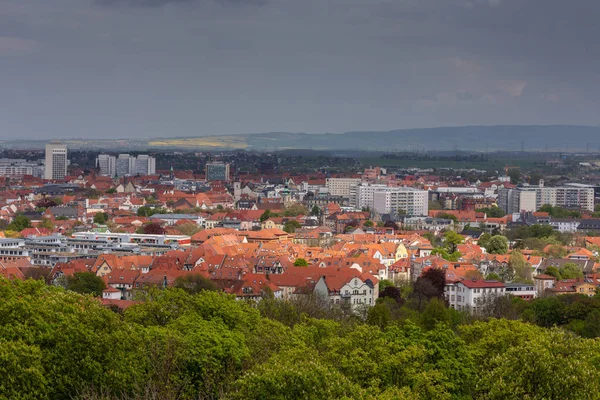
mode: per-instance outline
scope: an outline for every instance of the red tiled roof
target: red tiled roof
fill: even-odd
[[[506,286],[501,282],[497,281],[475,280],[464,280],[459,283],[461,283],[471,289],[474,288],[502,288]]]

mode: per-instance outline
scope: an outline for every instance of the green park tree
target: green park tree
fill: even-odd
[[[107,214],[102,212],[95,214],[93,220],[95,224],[97,224],[102,225],[106,223],[107,219]]]
[[[577,264],[573,263],[565,263],[559,270],[561,278],[564,279],[578,279],[583,278],[583,273],[581,269]]]
[[[12,222],[8,225],[7,230],[15,231],[19,232],[22,230],[26,228],[30,228],[31,226],[31,221],[25,216],[21,214],[17,214],[14,218]]]
[[[294,263],[294,266],[304,267],[308,266],[308,263],[306,259],[302,258],[297,258]]]
[[[508,241],[506,237],[499,235],[495,235],[490,238],[485,247],[488,253],[493,254],[506,254],[508,251]]]
[[[66,289],[82,294],[91,294],[95,296],[101,296],[103,291],[106,287],[104,280],[92,272],[77,272],[70,276],[67,276],[66,283]]]

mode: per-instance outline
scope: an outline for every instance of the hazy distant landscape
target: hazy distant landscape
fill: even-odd
[[[403,151],[426,151],[455,150],[478,151],[558,151],[562,152],[585,151],[597,151],[600,147],[600,127],[557,125],[544,126],[540,125],[504,125],[500,126],[480,126],[448,127],[383,131],[371,131],[315,134],[278,132],[264,133],[165,138],[104,140],[100,139],[71,139],[61,141],[73,149],[158,149],[223,150],[275,151],[290,149],[338,150]],[[23,148],[42,148],[46,141],[5,140],[0,142],[2,147]]]

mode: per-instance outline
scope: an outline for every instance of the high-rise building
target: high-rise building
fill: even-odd
[[[151,175],[155,174],[155,158],[147,155],[139,155],[135,162],[135,175]]]
[[[119,177],[134,175],[135,171],[135,158],[128,154],[119,154],[116,160],[116,175]]]
[[[376,190],[384,190],[388,188],[388,186],[383,184],[365,184],[367,183],[357,185],[354,191],[355,196],[352,202],[351,198],[351,204],[357,208],[361,209],[364,208],[373,208],[373,196]]]
[[[230,166],[228,163],[218,162],[208,162],[206,165],[206,181],[230,181]]]
[[[96,165],[99,170],[99,174],[101,175],[113,177],[116,176],[116,157],[114,156],[103,154],[97,156]]]
[[[45,152],[45,169],[44,178],[50,180],[60,180],[65,178],[67,174],[67,168],[68,164],[67,155],[67,149],[66,145],[51,143],[46,145]]]
[[[156,162],[155,158],[147,155],[138,155],[137,158],[128,154],[120,154],[116,159],[116,175],[120,177],[124,176],[139,175],[153,175],[156,171]]]
[[[537,210],[537,196],[535,191],[524,191],[512,189],[499,189],[498,194],[498,207],[500,208],[509,214],[525,212],[533,212]]]

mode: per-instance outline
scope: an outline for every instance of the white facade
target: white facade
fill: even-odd
[[[534,299],[537,295],[537,291],[533,283],[527,284],[514,283],[512,284],[506,284],[506,293],[516,297],[519,297],[525,300],[529,300]]]
[[[536,191],[511,189],[499,189],[498,196],[498,206],[509,214],[525,212],[533,212],[537,210],[537,196]]]
[[[50,180],[60,180],[65,178],[67,174],[67,168],[68,164],[67,157],[67,147],[64,145],[51,143],[46,145],[45,152],[45,169],[44,178]]]
[[[580,220],[574,219],[551,219],[548,224],[553,227],[553,229],[557,230],[562,233],[572,233],[576,232],[580,224]]]
[[[386,188],[386,189],[373,192],[373,202],[372,209],[382,214],[396,214],[400,210],[404,210],[408,216],[424,216],[428,215],[428,192],[412,188]]]
[[[109,287],[108,289],[103,290],[102,295],[103,299],[118,300],[120,300],[122,296],[122,291],[114,288],[113,287]]]
[[[356,185],[355,196],[355,200],[354,205],[358,208],[367,208],[365,207],[373,208],[373,197],[374,193],[378,190],[384,190],[388,188],[388,185],[378,184],[362,184],[357,186]]]
[[[558,206],[568,208],[575,208],[590,211],[594,211],[594,189],[585,187],[545,187],[542,185],[511,189],[500,189],[498,199],[499,207],[508,213],[518,213],[522,211],[535,211],[544,205]]]
[[[330,305],[349,304],[353,311],[365,306],[369,307],[374,306],[377,300],[379,292],[379,284],[372,285],[358,277],[353,277],[338,290],[332,291],[327,287],[326,277],[321,277],[315,286],[315,292],[328,300]]]
[[[329,191],[329,195],[335,196],[350,197],[351,191],[351,187],[355,186],[361,183],[361,178],[327,178],[326,181],[326,185]]]
[[[0,161],[0,176],[19,177],[26,175],[31,175],[35,177],[44,177],[44,167],[42,161],[28,161],[24,159],[14,159],[2,158]]]
[[[448,302],[449,306],[458,310],[466,310],[476,312],[481,301],[486,297],[501,296],[505,296],[505,287],[502,283],[494,281],[469,281],[447,282],[445,288],[445,296]]]

